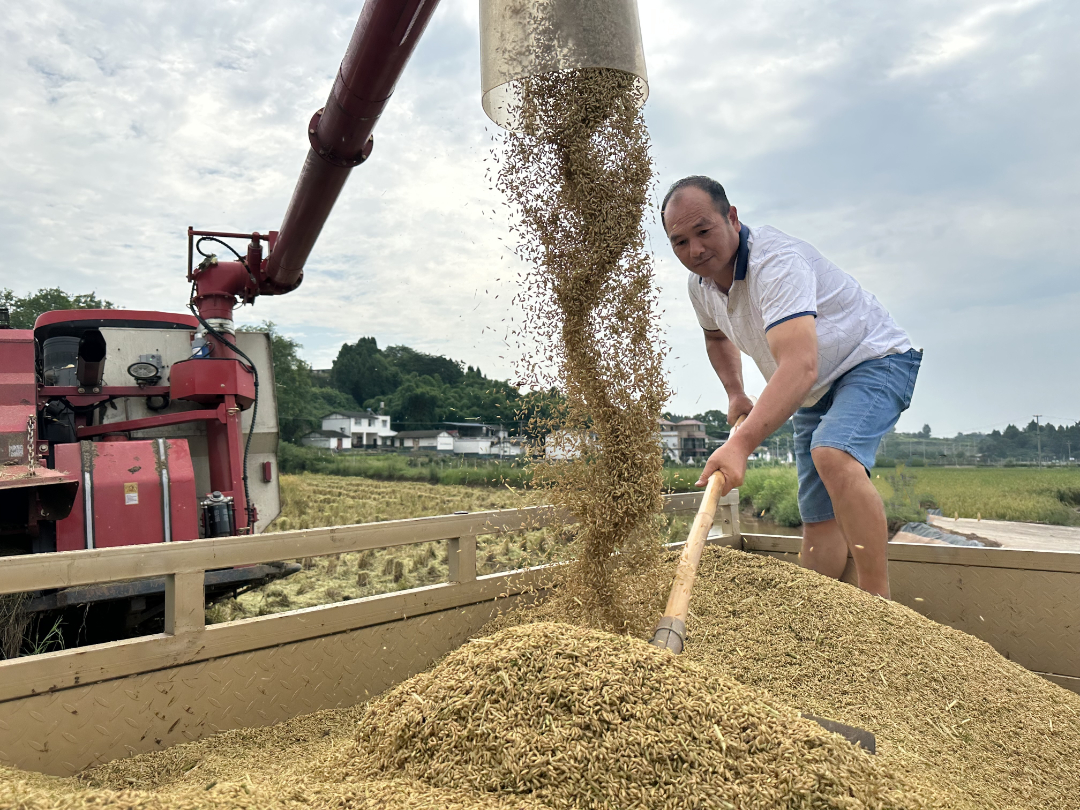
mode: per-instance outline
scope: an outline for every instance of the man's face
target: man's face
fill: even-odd
[[[717,211],[710,196],[699,188],[689,187],[676,192],[669,201],[664,216],[668,238],[677,257],[692,272],[728,287],[731,283],[735,258],[739,245],[739,224],[736,208],[732,205],[726,217]]]

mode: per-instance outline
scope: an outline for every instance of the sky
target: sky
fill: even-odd
[[[772,225],[810,242],[880,299],[926,354],[914,398],[898,427],[944,435],[1027,423],[1035,413],[1056,424],[1080,421],[1080,149],[1079,10],[1066,0],[856,2],[852,0],[768,0],[747,4],[698,0],[639,0],[650,93],[645,109],[656,167],[656,195],[684,174],[706,174],[722,181],[745,223]],[[323,105],[362,5],[359,0],[190,2],[7,0],[0,23],[0,283],[22,294],[53,285],[75,294],[92,291],[121,307],[186,312],[186,228],[265,232],[278,227],[308,148],[305,127],[312,113]],[[315,368],[329,367],[341,344],[365,336],[453,357],[500,378],[512,376],[516,273],[506,211],[487,178],[496,131],[481,106],[477,0],[442,0],[376,130],[373,158],[354,171],[312,255],[299,290],[237,310],[241,323],[275,322]],[[706,361],[702,338],[686,294],[686,271],[676,261],[658,224],[649,222],[673,395],[668,409],[681,415],[726,408],[726,395]],[[765,382],[745,359],[747,389],[758,394]]]

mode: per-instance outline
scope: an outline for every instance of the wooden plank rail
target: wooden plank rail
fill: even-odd
[[[556,515],[553,506],[539,506],[526,508],[418,518],[256,535],[205,539],[165,544],[143,545],[6,557],[0,575],[0,594],[28,592],[123,580],[155,577],[334,554],[386,548],[511,531],[537,529],[549,525]],[[665,512],[676,514],[696,509],[702,493],[684,493],[665,497]]]
[[[98,682],[331,635],[362,627],[377,625],[520,593],[544,586],[545,568],[537,568],[480,577],[465,583],[448,583],[230,622],[169,634],[158,634],[14,659],[0,662],[0,703],[27,695],[46,693]]]
[[[165,633],[19,658],[0,662],[0,702],[312,639],[540,589],[551,575],[545,566],[486,576],[476,575],[476,536],[533,529],[549,525],[557,515],[551,506],[542,506],[277,533],[5,558],[0,574],[0,594],[33,591],[153,577],[165,577]],[[205,624],[203,576],[209,570],[284,560],[402,546],[433,541],[448,542],[449,578],[447,583],[209,626]],[[702,493],[686,493],[665,497],[665,513],[695,512]],[[737,527],[737,492],[724,499],[732,516],[725,519]]]

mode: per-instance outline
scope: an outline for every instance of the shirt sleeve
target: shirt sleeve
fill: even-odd
[[[688,290],[690,299],[700,326],[706,331],[716,331],[721,329],[709,312],[705,297],[705,291],[700,277],[690,272],[688,282]]]
[[[760,296],[759,300],[765,332],[788,320],[807,315],[817,317],[817,302],[816,275],[806,258],[795,252],[787,251],[767,258],[757,269],[756,286]]]

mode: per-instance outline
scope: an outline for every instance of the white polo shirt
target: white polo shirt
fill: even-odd
[[[912,349],[907,333],[895,323],[883,305],[858,282],[820,254],[813,246],[769,226],[750,227],[742,225],[734,281],[727,295],[715,283],[690,272],[689,293],[700,325],[706,330],[721,330],[740,350],[752,358],[767,381],[778,368],[765,337],[769,329],[785,321],[804,315],[815,315],[818,344],[818,378],[802,407],[814,405],[840,376],[865,361]]]

